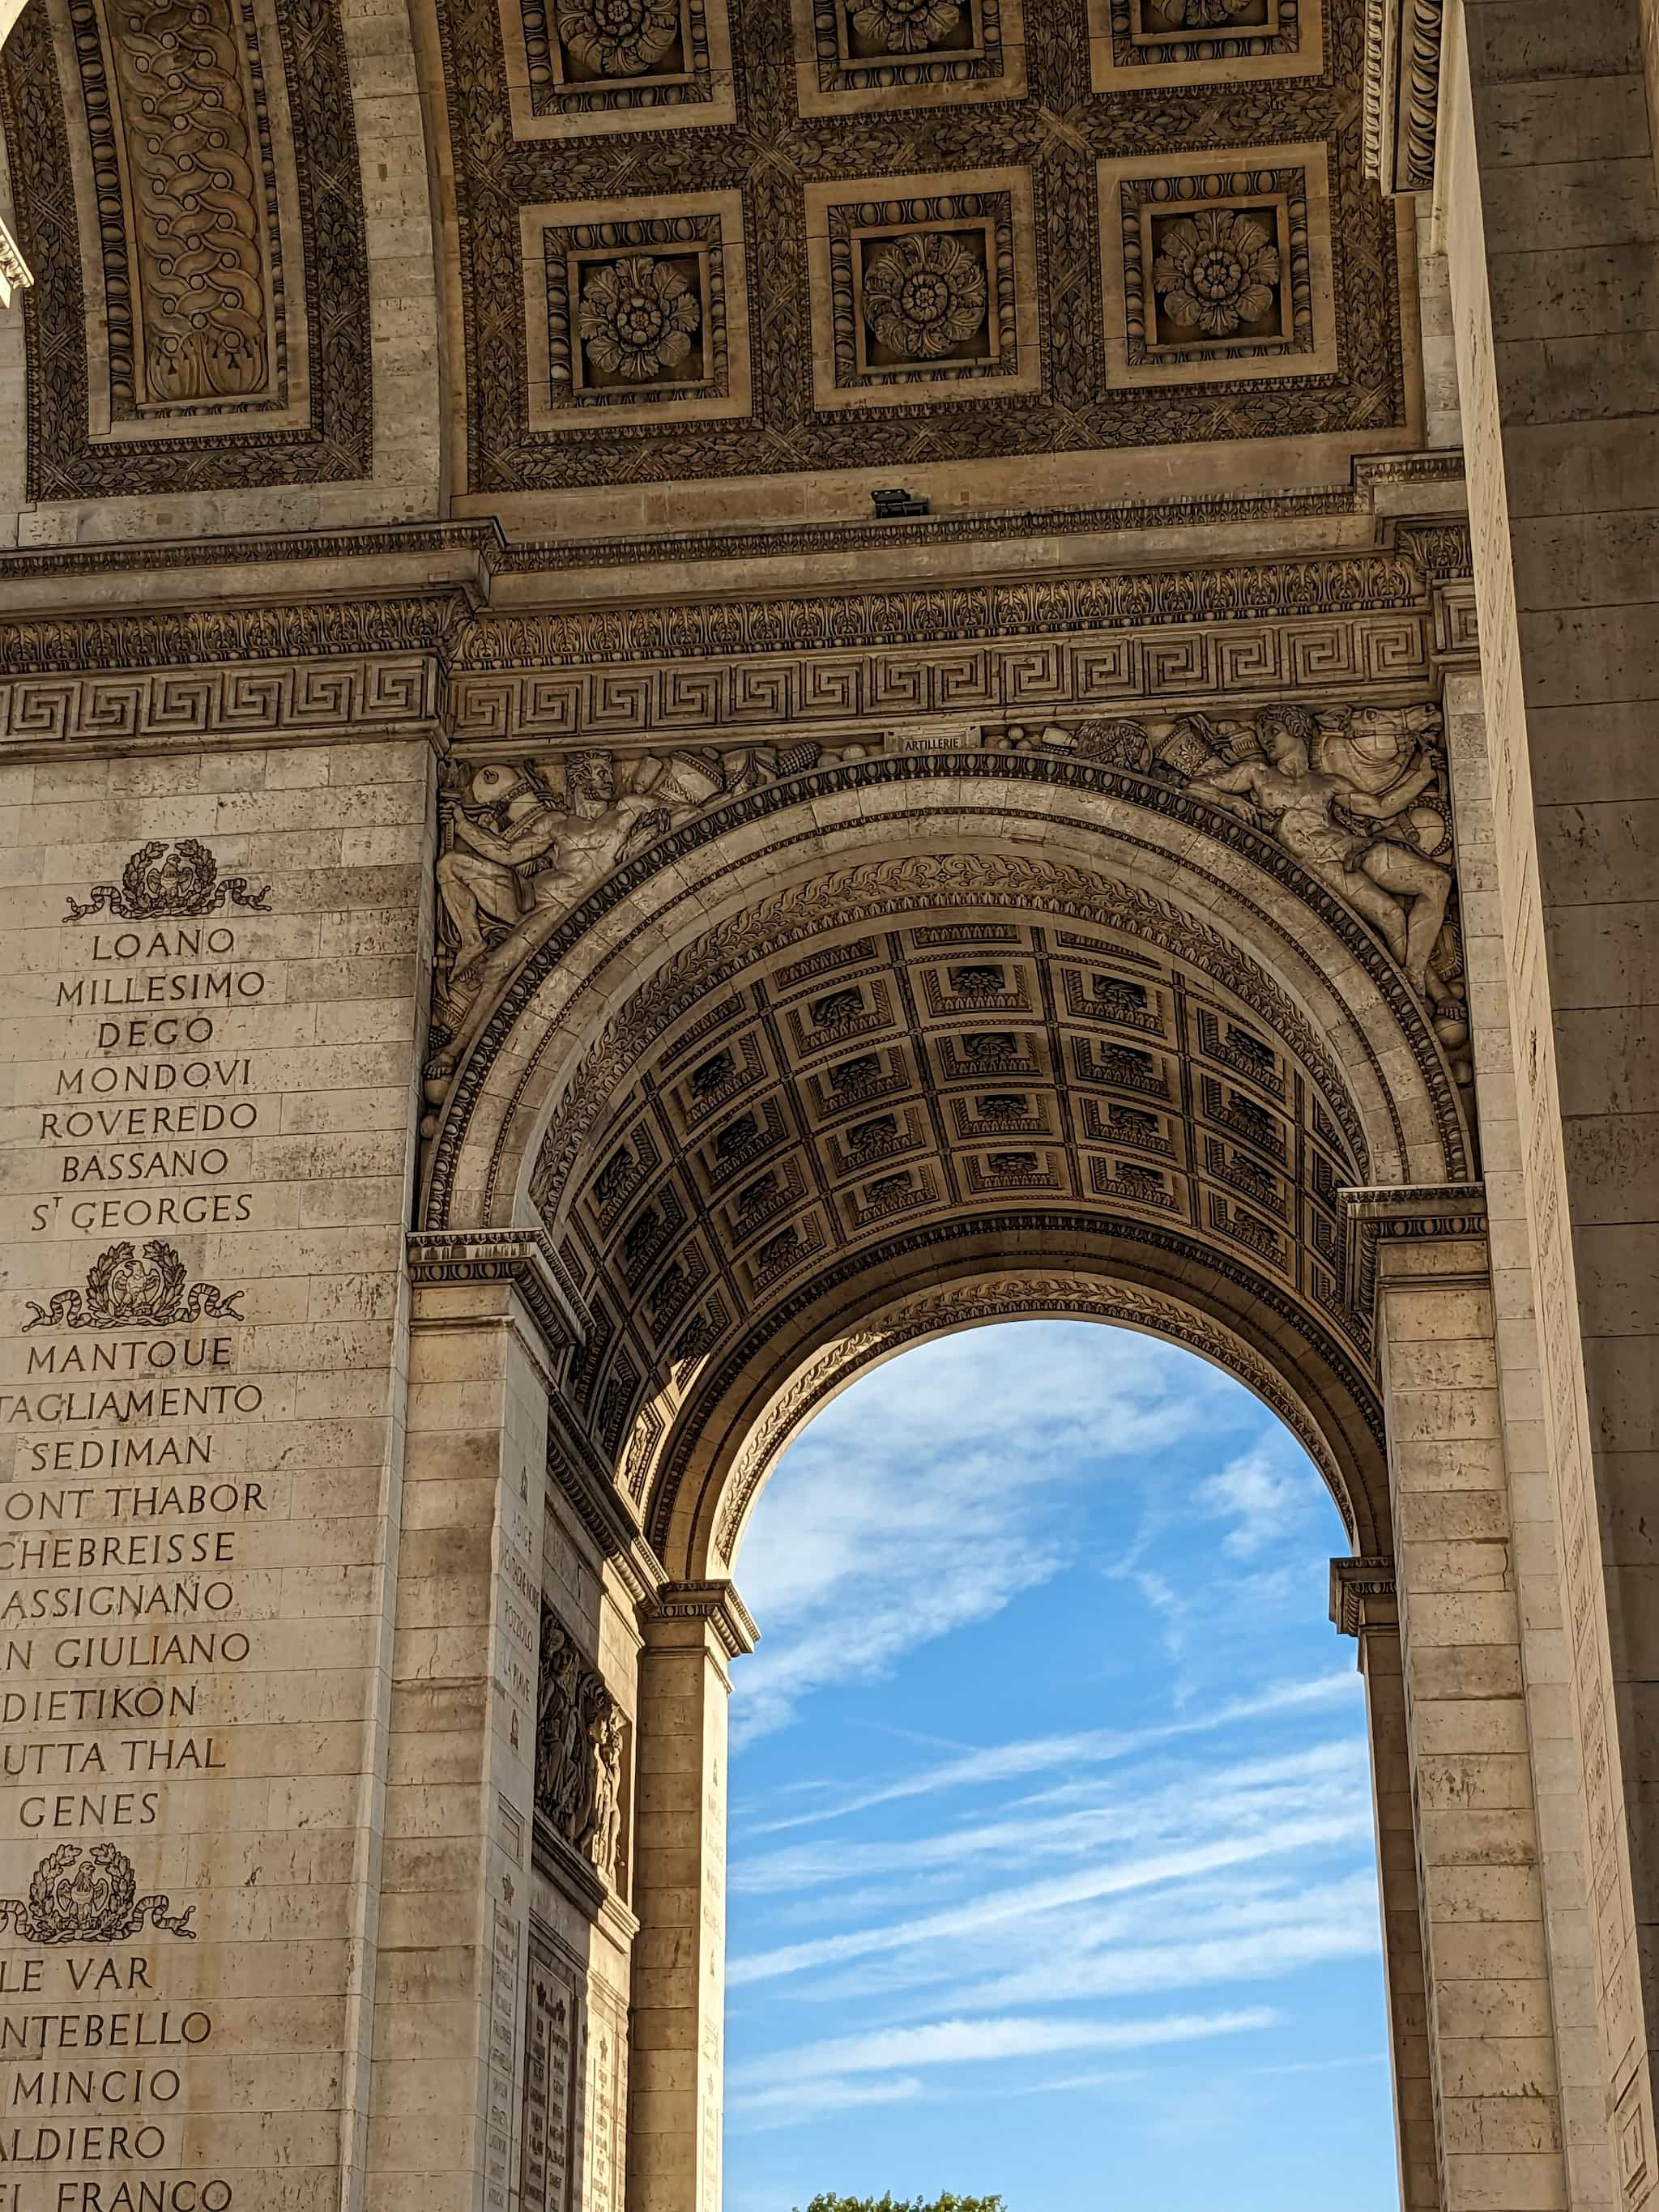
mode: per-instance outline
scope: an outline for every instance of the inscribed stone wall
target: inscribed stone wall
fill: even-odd
[[[139,2200],[175,2212],[324,2212],[362,2161],[378,1893],[401,1400],[401,1237],[409,1180],[419,943],[428,859],[427,751],[412,743],[12,766],[4,770],[8,888],[3,993],[11,1087],[5,1121],[4,1453],[0,1500],[0,2125],[12,2212],[99,2212]]]

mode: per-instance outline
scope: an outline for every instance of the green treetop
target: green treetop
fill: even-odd
[[[824,2192],[814,2197],[805,2212],[1006,2212],[1002,2196],[963,2197],[948,2191],[930,2201],[918,2197],[908,2200],[896,2200],[890,2192],[879,2199],[850,2197]]]

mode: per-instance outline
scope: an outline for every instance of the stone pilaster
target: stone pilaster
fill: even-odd
[[[1394,1563],[1387,1559],[1345,1557],[1331,1564],[1331,1618],[1340,1631],[1358,1639],[1358,1662],[1365,1686],[1376,1833],[1381,1917],[1402,2212],[1441,2212],[1422,1932],[1405,1691]]]
[[[627,2212],[720,2212],[722,2112],[727,1698],[730,1659],[753,1649],[757,1632],[732,1583],[721,1581],[665,1585],[641,1610],[635,1910],[641,1925],[635,1949]]]
[[[1428,2037],[1438,2106],[1441,2197],[1446,2212],[1484,2212],[1493,2205],[1558,2212],[1566,2196],[1522,1667],[1482,1193],[1477,1188],[1348,1193],[1352,1230],[1374,1256],[1389,1449],[1403,1684],[1417,1820]]]
[[[1650,732],[1659,687],[1659,594],[1654,584],[1654,482],[1659,465],[1659,307],[1654,278],[1659,221],[1640,0],[1562,12],[1533,31],[1496,0],[1449,9],[1438,180],[1462,396],[1503,953],[1515,1048],[1520,1181],[1536,1300],[1544,1448],[1559,1498],[1571,1683],[1587,1800],[1594,1968],[1619,2202],[1633,2212],[1659,2185],[1652,2082],[1659,1954],[1659,1651],[1652,1631],[1659,1571],[1650,1528],[1659,1430],[1653,1381],[1659,1348],[1659,1121],[1653,1112],[1659,774]]]
[[[562,1337],[563,1310],[558,1283],[535,1235],[412,1236],[409,1420],[398,1569],[371,2150],[374,2206],[505,2212],[518,2197],[539,1659],[549,1358]]]

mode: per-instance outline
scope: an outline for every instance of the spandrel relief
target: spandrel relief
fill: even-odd
[[[1266,832],[1313,882],[1363,921],[1389,949],[1424,1006],[1461,1085],[1471,1081],[1461,932],[1455,902],[1449,793],[1438,708],[1430,706],[1312,708],[1289,702],[1234,719],[1206,714],[1096,715],[1063,722],[969,726],[961,733],[962,750],[1058,754],[1182,787],[1197,801]],[[607,878],[696,818],[739,794],[811,769],[831,767],[884,749],[879,732],[866,743],[829,751],[811,743],[629,756],[586,749],[542,760],[456,764],[441,796],[440,926],[426,1097],[434,1110],[514,973]]]
[[[1058,752],[1183,783],[1191,795],[1270,834],[1317,884],[1366,921],[1386,945],[1426,1008],[1460,1083],[1471,1080],[1462,939],[1455,904],[1450,808],[1440,712],[1431,705],[1320,708],[1291,704],[1263,708],[1249,718],[1223,719],[1200,714],[1156,717],[1096,717],[1073,725],[1009,725],[987,740],[998,750]]]
[[[709,807],[757,787],[841,757],[806,741],[794,745],[625,757],[585,750],[543,761],[460,764],[450,772],[440,801],[440,854],[436,869],[440,921],[428,1095],[434,1105],[514,972],[608,876]]]

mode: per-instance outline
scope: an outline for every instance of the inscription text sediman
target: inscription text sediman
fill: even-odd
[[[301,1678],[276,1672],[283,1575],[268,1540],[284,1481],[268,1440],[289,1380],[262,1373],[240,1287],[216,1279],[234,1257],[215,1232],[277,1223],[252,1149],[271,1134],[276,1103],[259,1092],[257,1047],[281,1041],[282,976],[246,939],[266,902],[236,879],[232,919],[187,912],[196,878],[133,872],[150,847],[128,867],[149,902],[97,890],[64,919],[62,966],[39,1003],[70,1057],[21,1060],[19,1103],[33,1189],[9,1201],[15,1241],[41,1255],[27,1295],[11,1297],[0,1402],[0,2212],[248,2212],[267,2201],[289,2113],[258,2113],[270,2147],[258,2153],[194,2118],[233,2105],[233,2056],[258,2048],[245,2003],[219,1996],[228,1978],[201,1962],[234,1933],[211,1917],[216,1838],[274,1823],[258,1761],[236,1753],[239,1723],[302,1721]]]

